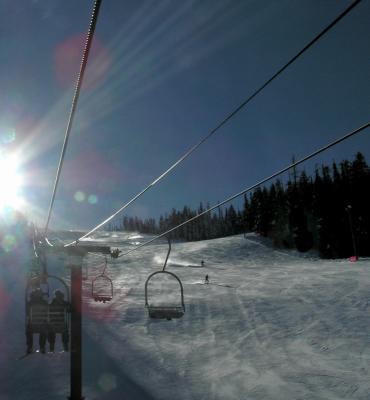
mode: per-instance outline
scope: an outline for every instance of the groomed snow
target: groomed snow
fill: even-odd
[[[84,393],[86,399],[207,400],[368,399],[370,395],[369,364],[370,360],[369,259],[350,264],[347,260],[325,261],[288,252],[276,251],[253,235],[190,243],[174,243],[167,269],[179,276],[184,285],[186,312],[182,319],[169,321],[149,320],[144,305],[144,284],[148,275],[161,268],[167,252],[167,244],[151,245],[113,262],[107,272],[114,281],[115,293],[112,303],[95,303],[91,298],[91,279],[102,270],[101,259],[92,255],[88,257],[89,280],[85,281],[83,334],[84,348]],[[27,253],[4,261],[0,272],[1,320],[0,400],[65,399],[69,393],[69,354],[46,355],[36,354],[19,361],[17,357],[25,352],[24,315],[25,262]],[[132,244],[146,240],[140,236],[115,233],[114,237],[104,239],[123,249],[132,248]],[[151,301],[178,300],[179,292],[173,281],[161,286],[161,297]],[[58,259],[50,260],[49,265],[51,272],[67,276],[67,271]],[[158,295],[159,280],[150,285],[152,294]],[[175,294],[163,296],[168,289],[176,290]],[[203,284],[206,273],[210,279],[210,285]]]

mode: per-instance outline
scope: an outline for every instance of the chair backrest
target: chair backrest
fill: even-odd
[[[67,305],[57,305],[37,304],[35,305],[30,305],[28,323],[28,327],[33,333],[37,333],[51,331],[57,333],[62,333],[68,329],[68,309]]]
[[[60,333],[66,330],[68,326],[67,304],[50,304],[49,307],[49,315],[48,326],[49,330],[53,331],[54,332],[60,332]]]
[[[33,304],[35,305],[30,305],[29,312],[29,320],[28,322],[33,332],[44,332],[47,330],[48,320],[48,305],[46,304]]]

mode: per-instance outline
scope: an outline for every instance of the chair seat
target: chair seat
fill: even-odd
[[[112,296],[101,296],[95,295],[94,298],[95,301],[106,302],[106,301],[110,301],[112,300]]]
[[[149,317],[151,318],[158,319],[165,319],[170,320],[174,318],[180,318],[184,315],[184,311],[182,307],[160,306],[148,306]]]

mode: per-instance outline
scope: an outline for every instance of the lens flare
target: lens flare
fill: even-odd
[[[93,205],[97,204],[98,200],[98,199],[97,195],[91,194],[90,196],[89,194],[88,200],[89,204]]]
[[[84,201],[86,197],[85,193],[81,191],[77,191],[74,195],[74,199],[78,202],[82,202]]]
[[[22,206],[23,202],[21,195],[21,189],[23,182],[23,180],[18,170],[19,166],[19,160],[14,156],[5,156],[0,153],[0,211],[8,207],[18,209]]]
[[[54,60],[55,74],[57,81],[61,87],[66,88],[73,84],[76,70],[77,70],[81,61],[81,53],[84,47],[86,39],[84,34],[79,34],[71,37],[59,44],[55,51]],[[107,48],[102,43],[98,37],[94,37],[94,43],[91,49],[91,58],[92,62],[89,66],[89,71],[84,82],[83,89],[93,89],[100,85],[104,80],[112,63],[110,55]]]
[[[98,384],[103,391],[108,392],[113,390],[116,389],[117,385],[117,381],[116,376],[110,373],[105,373],[101,375],[98,381]]]
[[[15,236],[8,234],[4,236],[1,242],[1,248],[6,252],[10,252],[15,249],[17,242]]]
[[[0,137],[0,143],[3,144],[8,144],[14,142],[15,140],[16,135],[14,130],[11,130],[1,134]]]

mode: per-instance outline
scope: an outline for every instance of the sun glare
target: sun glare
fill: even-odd
[[[21,194],[22,178],[19,172],[19,163],[15,156],[10,156],[7,157],[0,154],[0,211],[6,208],[10,207],[14,209],[18,209],[23,205],[23,200]]]

